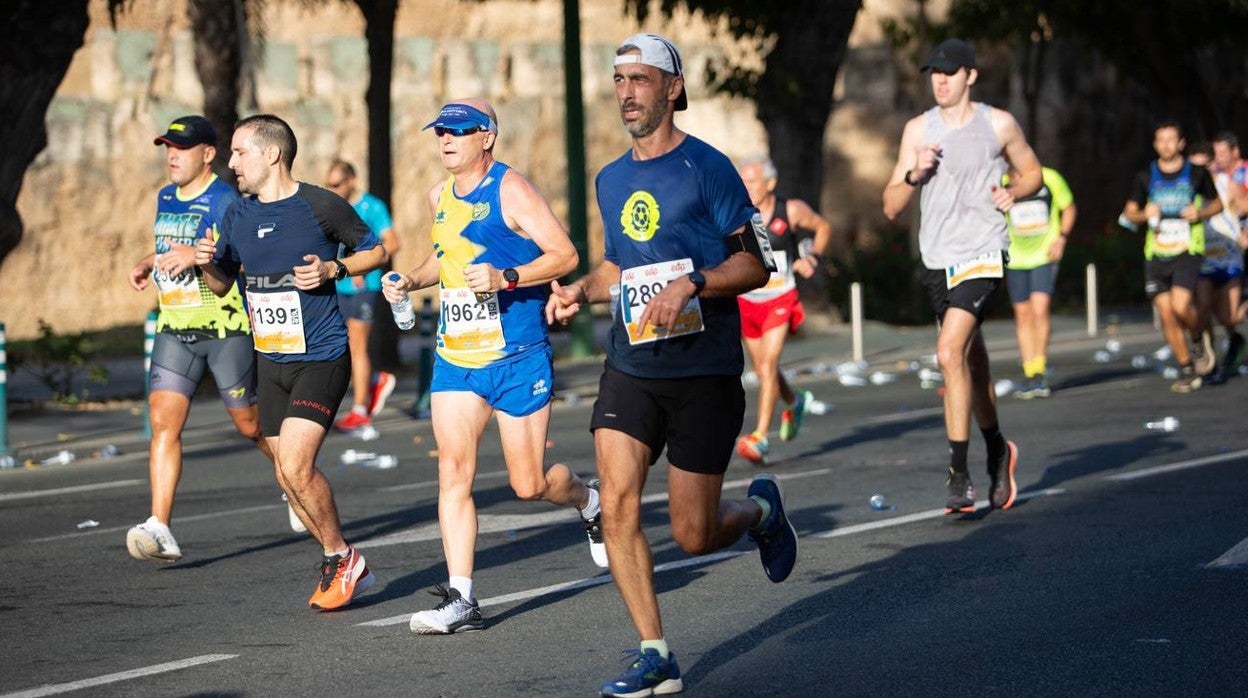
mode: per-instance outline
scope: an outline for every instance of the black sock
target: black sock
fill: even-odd
[[[999,425],[995,425],[991,427],[981,429],[985,442],[990,463],[996,463],[1001,459],[1007,448],[1004,438],[999,429]]]
[[[969,441],[955,441],[949,440],[950,456],[950,471],[955,472],[966,473],[968,469],[967,460]]]

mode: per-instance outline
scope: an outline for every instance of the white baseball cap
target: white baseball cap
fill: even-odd
[[[675,45],[669,40],[657,34],[639,33],[624,40],[617,49],[614,65],[631,64],[640,64],[654,67],[684,79],[683,62]],[[682,85],[681,91],[675,103],[675,111],[687,110],[688,102],[685,87]],[[617,55],[620,51],[640,50],[639,54]]]

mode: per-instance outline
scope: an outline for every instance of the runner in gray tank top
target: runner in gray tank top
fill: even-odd
[[[1014,475],[1019,449],[1000,433],[987,352],[979,330],[988,299],[1001,283],[1009,243],[1005,215],[1015,202],[1038,191],[1042,183],[1041,165],[1014,118],[1006,111],[970,101],[969,89],[978,78],[973,47],[961,39],[948,39],[937,46],[921,69],[928,71],[936,106],[908,121],[903,132],[897,162],[883,196],[884,214],[893,220],[906,208],[916,187],[920,189],[922,280],[938,320],[936,357],[945,380],[944,413],[950,456],[947,484],[946,513],[971,512],[975,506],[975,490],[966,464],[972,412],[986,441],[991,507],[1005,509],[1013,506],[1017,493]],[[1007,169],[1010,174],[1010,187],[999,186]]]

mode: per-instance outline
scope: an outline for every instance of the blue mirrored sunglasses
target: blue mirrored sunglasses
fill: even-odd
[[[486,131],[486,128],[479,126],[475,126],[467,128],[458,128],[434,127],[435,135],[440,138],[447,134],[457,137],[462,137],[480,131]]]

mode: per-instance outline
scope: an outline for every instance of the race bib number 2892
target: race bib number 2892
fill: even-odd
[[[697,297],[690,298],[681,312],[672,331],[649,324],[643,330],[639,321],[647,306],[672,280],[696,270],[690,258],[629,268],[622,271],[620,284],[622,317],[631,344],[635,345],[700,332],[704,329],[700,301]]]

